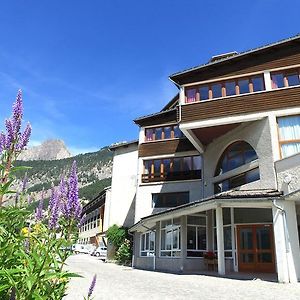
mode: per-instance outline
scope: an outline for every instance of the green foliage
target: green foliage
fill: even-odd
[[[20,192],[11,191],[17,176],[24,176],[25,172],[30,173],[35,172],[27,166],[23,167],[15,164],[16,159],[28,142],[31,127],[27,125],[26,137],[20,132],[22,117],[22,109],[21,92],[19,91],[17,99],[13,109],[13,118],[6,121],[6,134],[1,133],[0,146],[0,300],[32,300],[36,299],[43,300],[58,300],[63,298],[70,278],[79,276],[63,270],[66,260],[70,253],[64,250],[69,247],[78,239],[78,228],[79,222],[77,214],[66,214],[59,210],[61,203],[57,203],[58,197],[46,213],[39,207],[39,214],[35,215],[24,205],[27,199],[25,181]],[[15,206],[3,206],[3,203],[8,202],[7,196],[12,193],[16,193]],[[65,194],[62,194],[59,200],[64,201]],[[72,174],[73,182],[76,175],[74,170]],[[73,184],[74,189],[73,194],[78,192]],[[66,200],[74,202],[74,197]],[[67,206],[71,202],[63,204]]]
[[[118,249],[122,244],[127,236],[127,234],[126,229],[115,224],[108,228],[108,229],[106,233],[106,236],[109,242],[110,242]]]
[[[116,256],[115,254],[116,259],[119,264],[128,265],[130,264],[132,256],[132,246],[130,240],[126,239],[125,239],[116,252]]]
[[[109,147],[105,147],[100,150],[96,152],[92,153],[81,154],[74,157],[58,160],[47,160],[25,161],[16,161],[15,166],[21,166],[32,167],[28,170],[21,170],[15,173],[18,179],[22,179],[26,172],[29,179],[37,174],[39,178],[52,179],[56,180],[63,173],[70,169],[73,161],[76,160],[77,164],[78,171],[78,176],[79,182],[82,178],[82,174],[90,172],[91,169],[96,166],[102,166],[108,163],[112,160],[112,152],[107,148]],[[90,175],[92,180],[92,173],[91,175]]]
[[[68,232],[74,232],[74,228],[71,223],[66,223],[65,219],[60,233],[49,230],[47,226],[41,222],[29,224],[28,222],[31,218],[31,213],[27,209],[18,207],[1,207],[0,212],[0,280],[1,284],[0,289],[0,299],[6,300],[10,298],[12,291],[16,292],[16,299],[20,300],[41,299],[61,299],[65,293],[66,286],[70,278],[78,275],[63,271],[62,267],[69,253],[63,250],[63,248],[72,244],[76,235],[68,235]]]
[[[104,178],[106,179],[98,180],[97,180],[93,183],[89,185],[83,187],[79,189],[79,195],[80,199],[87,199],[91,201],[92,200],[97,196],[98,196],[101,191],[105,188],[111,185],[111,178]]]

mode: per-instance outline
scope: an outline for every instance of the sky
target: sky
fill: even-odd
[[[37,145],[47,139],[62,139],[73,154],[91,152],[116,142],[135,140],[138,135],[138,128],[132,119],[158,111],[177,93],[177,89],[168,78],[173,73],[205,63],[214,55],[234,51],[240,52],[293,36],[300,32],[300,1],[264,0],[239,1],[167,0],[29,0],[0,1],[0,130],[5,118],[10,116],[11,106],[19,89],[23,90],[24,112],[24,119],[32,124],[31,145]]]

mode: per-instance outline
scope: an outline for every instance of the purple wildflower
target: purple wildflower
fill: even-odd
[[[69,209],[68,211],[67,200],[67,192],[68,194],[67,188],[67,184],[64,178],[64,175],[62,175],[59,187],[59,194],[61,201],[61,209],[62,213],[66,219],[67,218],[68,218],[70,214]]]
[[[78,222],[78,226],[76,227],[81,228],[82,227],[86,219],[86,214],[84,214],[81,218],[79,224]]]
[[[93,291],[95,287],[96,281],[97,276],[95,274],[94,276],[90,286],[88,293],[88,298],[92,296]]]
[[[2,131],[0,134],[0,155],[1,153],[6,147],[6,138],[4,133]]]
[[[74,161],[72,165],[69,181],[68,193],[67,210],[70,214],[71,217],[78,217],[76,214],[78,213],[80,209],[78,207],[80,204],[78,194],[78,180],[76,170],[76,161]]]
[[[9,149],[14,141],[15,138],[14,133],[13,125],[11,119],[6,119],[5,121],[5,125],[7,133],[6,138],[6,148]]]
[[[48,222],[49,226],[50,229],[54,229],[57,227],[58,223],[59,213],[60,201],[58,193],[55,191],[54,190],[53,199],[52,208],[50,213],[49,224]]]
[[[42,193],[42,196],[39,202],[39,204],[36,210],[35,217],[37,221],[41,221],[43,217],[43,210],[44,194],[44,190]]]
[[[27,124],[23,132],[20,137],[17,145],[16,148],[17,151],[22,151],[28,144],[31,133],[32,128],[31,127],[30,123],[27,123]]]
[[[28,205],[30,205],[32,201],[31,197],[32,196],[28,195],[27,200]]]
[[[49,205],[48,207],[50,211],[52,210],[55,204],[56,198],[57,195],[55,194],[57,194],[54,187],[52,187],[51,191],[51,195],[49,201]]]
[[[23,109],[22,96],[22,92],[23,91],[19,90],[17,95],[15,103],[13,105],[13,114],[12,119],[15,136],[19,133],[21,126],[22,119],[23,115]]]
[[[64,178],[64,174],[63,176],[62,174],[60,182],[59,189],[60,194],[64,197],[66,197],[67,193],[67,189],[66,182]]]

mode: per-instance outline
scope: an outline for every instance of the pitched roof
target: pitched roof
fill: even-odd
[[[245,51],[235,54],[236,55],[227,56],[223,58],[211,61],[179,72],[177,72],[169,76],[171,80],[176,82],[176,77],[178,77],[187,73],[203,69],[225,62],[235,60],[244,56],[245,56],[261,51],[266,50],[273,47],[278,46],[295,41],[300,41],[300,34],[296,34],[296,35],[279,41],[262,46]]]
[[[113,145],[109,146],[109,149],[113,151],[118,148],[124,147],[128,147],[128,146],[136,144],[137,146],[138,144],[138,140],[134,140],[132,141],[126,142],[128,141],[126,141],[118,143],[112,144]]]
[[[133,120],[134,122],[138,124],[139,121],[143,120],[157,116],[163,115],[167,113],[176,111],[176,108],[172,108],[172,109],[163,110],[159,112],[154,113],[147,115],[139,117]]]

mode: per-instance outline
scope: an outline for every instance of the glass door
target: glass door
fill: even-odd
[[[274,251],[273,234],[273,230],[272,225],[268,224],[262,224],[258,225],[237,225],[237,235],[238,255],[239,271],[258,272],[275,272],[275,262]]]

